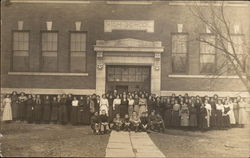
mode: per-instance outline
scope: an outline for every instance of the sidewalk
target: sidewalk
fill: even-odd
[[[159,150],[146,133],[125,132],[121,131],[121,132],[112,131],[109,140],[106,150],[106,157],[165,157],[165,155]]]

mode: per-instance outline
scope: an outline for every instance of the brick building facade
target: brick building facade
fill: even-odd
[[[227,71],[220,76],[213,75],[213,71],[219,67],[221,55],[215,51],[208,58],[206,54],[207,46],[193,40],[201,36],[211,36],[205,25],[192,15],[190,11],[192,4],[188,2],[175,1],[94,1],[74,0],[70,1],[56,0],[47,0],[43,1],[33,0],[10,0],[2,3],[2,17],[1,74],[1,86],[3,92],[10,92],[14,90],[30,93],[51,94],[63,93],[84,94],[90,94],[95,93],[100,94],[112,89],[129,90],[143,89],[159,95],[181,94],[188,93],[192,95],[198,94],[202,95],[206,94],[211,95],[216,93],[222,96],[231,95],[249,95],[238,77]],[[227,2],[226,12],[232,23],[232,32],[238,28],[238,35],[245,41],[249,41],[250,31],[249,13],[250,7],[249,2]]]

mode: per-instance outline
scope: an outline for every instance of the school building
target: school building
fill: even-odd
[[[249,96],[246,89],[237,75],[233,74],[230,68],[224,68],[224,73],[220,75],[214,75],[215,71],[221,67],[222,55],[208,45],[194,40],[200,37],[215,40],[214,36],[208,28],[194,16],[190,9],[193,5],[200,5],[204,10],[209,9],[207,3],[203,2],[148,0],[149,1],[101,0],[103,1],[92,0],[6,0],[1,2],[2,11],[1,32],[2,41],[1,48],[1,87],[2,93],[8,93],[14,90],[20,92],[44,94],[53,94],[68,93],[85,95],[95,93],[100,94],[115,89],[122,91],[145,90],[156,94],[165,96],[173,93],[180,94],[189,93],[189,95],[212,95],[216,93],[220,96],[235,95]],[[230,20],[230,29],[238,41],[249,41],[250,33],[250,24],[249,20],[250,10],[250,2],[229,1],[224,3],[226,15]],[[240,53],[249,52],[249,46],[247,49],[239,48]],[[220,3],[214,3],[214,7],[218,7]]]

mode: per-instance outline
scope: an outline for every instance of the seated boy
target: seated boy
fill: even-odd
[[[107,115],[105,110],[102,110],[101,113],[100,117],[99,115],[100,119],[101,130],[101,134],[104,134],[109,133],[110,129],[109,128],[109,119]]]
[[[140,128],[143,132],[147,132],[148,130],[148,128],[149,124],[148,126],[149,122],[148,118],[147,114],[148,116],[147,112],[143,112],[141,117],[140,118],[141,124]]]
[[[91,128],[92,128],[94,134],[100,134],[100,119],[98,115],[98,112],[95,112],[93,116],[92,116],[90,120],[91,124]]]
[[[164,122],[160,114],[158,113],[156,116],[156,118],[154,126],[156,131],[160,132],[164,132],[165,128],[164,126]]]
[[[113,120],[113,125],[114,123],[113,128],[114,130],[119,131],[121,130],[123,124],[123,120],[120,118],[120,114],[116,114],[116,116]]]
[[[126,114],[123,122],[124,124],[123,125],[123,129],[126,131],[130,131],[130,127],[131,123],[129,117],[129,116],[130,115]]]
[[[131,118],[130,119],[132,129],[136,132],[140,131],[139,130],[140,122],[140,120],[136,112],[134,111],[132,114]]]

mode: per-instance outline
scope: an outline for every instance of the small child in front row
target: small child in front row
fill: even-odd
[[[140,121],[140,120],[136,112],[134,111],[132,114],[131,118],[130,119],[132,130],[135,130],[133,131],[137,132],[139,131]]]
[[[116,116],[113,120],[113,125],[114,123],[113,128],[114,130],[119,131],[122,129],[123,121],[120,117],[120,114],[116,114]]]
[[[90,120],[91,124],[91,128],[92,128],[94,134],[100,134],[100,119],[98,115],[98,112],[95,112],[93,116],[92,116]]]
[[[164,122],[160,114],[158,113],[156,116],[156,121],[154,127],[155,125],[155,129],[159,132],[164,132],[165,128],[164,126]]]
[[[130,127],[131,124],[130,119],[128,114],[126,114],[123,122],[125,123],[123,125],[124,131],[130,131],[131,130]]]
[[[105,110],[102,110],[101,113],[100,117],[99,115],[100,119],[101,130],[101,134],[106,134],[110,132],[109,125],[109,119],[107,115]]]
[[[149,122],[148,116],[147,112],[143,112],[141,117],[140,118],[141,123],[141,127],[140,127],[143,132],[148,132],[148,130],[149,124],[148,126]]]

